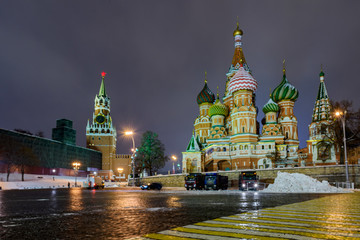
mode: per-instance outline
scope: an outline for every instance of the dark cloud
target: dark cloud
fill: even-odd
[[[326,83],[329,95],[334,100],[350,99],[359,107],[357,72],[360,52],[360,18],[358,13],[360,2],[356,1],[195,1],[0,1],[0,55],[1,89],[0,99],[1,113],[0,127],[5,129],[24,128],[32,131],[43,130],[49,138],[57,118],[68,118],[73,120],[78,135],[77,143],[84,146],[86,121],[92,116],[94,98],[100,86],[100,72],[107,71],[106,86],[111,99],[111,114],[118,130],[132,127],[139,133],[135,141],[139,142],[141,133],[147,130],[156,131],[166,146],[168,154],[176,154],[180,157],[186,147],[192,131],[192,124],[198,113],[198,107],[195,100],[198,93],[203,88],[204,70],[208,71],[209,86],[215,92],[218,85],[222,94],[225,86],[225,75],[231,62],[234,47],[232,35],[237,17],[244,32],[243,49],[248,62],[259,84],[256,103],[260,110],[268,99],[270,88],[274,89],[280,83],[282,76],[282,60],[286,59],[288,80],[300,90],[300,96],[295,105],[295,113],[298,118],[301,147],[305,146],[314,103],[319,82],[320,63],[324,65]],[[126,153],[131,145],[129,140],[118,136],[118,153]],[[261,110],[258,118],[259,122],[263,116]]]

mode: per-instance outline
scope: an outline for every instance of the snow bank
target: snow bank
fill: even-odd
[[[57,176],[47,175],[25,174],[24,177],[25,181],[21,181],[21,174],[17,173],[12,173],[10,176],[9,182],[6,182],[6,173],[0,173],[0,186],[2,190],[17,189],[31,189],[54,188],[67,188],[69,181],[71,187],[75,187],[75,177],[71,176]],[[87,178],[77,177],[77,186],[83,185],[83,183]]]
[[[348,193],[349,191],[341,188],[337,188],[329,185],[328,181],[323,181],[321,182],[304,174],[296,173],[278,172],[274,184],[270,184],[267,188],[262,191],[265,192],[280,192],[285,193],[283,192],[289,193],[293,192],[300,193],[298,192],[315,193]]]

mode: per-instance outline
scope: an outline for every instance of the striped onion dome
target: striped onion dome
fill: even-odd
[[[265,114],[271,112],[278,112],[280,108],[279,107],[277,103],[276,103],[270,98],[268,102],[264,105],[263,109],[262,109]]]
[[[272,97],[271,97],[273,101],[278,102],[283,100],[287,100],[296,101],[298,97],[299,93],[299,92],[294,86],[289,83],[286,77],[285,70],[284,71],[283,79],[282,81],[278,87],[276,87],[272,93]]]
[[[209,116],[211,117],[215,115],[222,115],[226,117],[228,114],[228,110],[227,106],[221,103],[218,97],[214,105],[211,106],[209,110]]]
[[[241,65],[241,66],[235,75],[231,78],[228,86],[228,90],[230,94],[231,94],[239,90],[248,90],[255,91],[257,88],[257,82],[249,72],[245,70],[242,64]]]
[[[204,87],[198,95],[197,98],[197,102],[199,105],[203,103],[213,103],[215,100],[215,96],[213,92],[209,89],[207,85],[207,81],[205,81],[205,83]]]

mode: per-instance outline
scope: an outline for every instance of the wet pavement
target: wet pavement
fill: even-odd
[[[275,207],[257,210],[253,210],[246,213],[232,215],[205,221],[194,224],[163,231],[159,233],[149,234],[142,238],[135,239],[171,239],[175,240],[194,239],[214,239],[218,240],[233,239],[360,239],[360,192],[351,194],[347,194],[335,195],[308,201]]]
[[[102,190],[59,189],[47,190],[18,190],[0,191],[0,239],[124,239],[158,232],[209,220],[232,215],[304,201],[326,196],[325,194],[276,194],[256,192],[242,193],[238,191],[153,191],[106,189]]]

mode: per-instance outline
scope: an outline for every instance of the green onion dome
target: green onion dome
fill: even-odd
[[[268,102],[264,105],[263,109],[262,109],[265,114],[271,112],[278,112],[280,108],[279,107],[277,103],[276,103],[270,98]]]
[[[209,116],[211,117],[215,115],[222,115],[226,117],[228,114],[228,110],[227,106],[221,103],[218,97],[214,105],[211,106],[209,110]]]
[[[207,85],[207,81],[205,79],[205,83],[204,87],[198,95],[197,97],[197,101],[198,105],[202,104],[203,103],[214,103],[215,99],[215,96],[213,92],[209,89]]]
[[[286,100],[296,101],[298,97],[299,93],[297,89],[292,85],[289,83],[286,77],[285,70],[283,70],[284,72],[283,79],[279,86],[275,88],[273,92],[272,93],[272,97],[271,97],[273,101],[277,102],[281,101]]]

